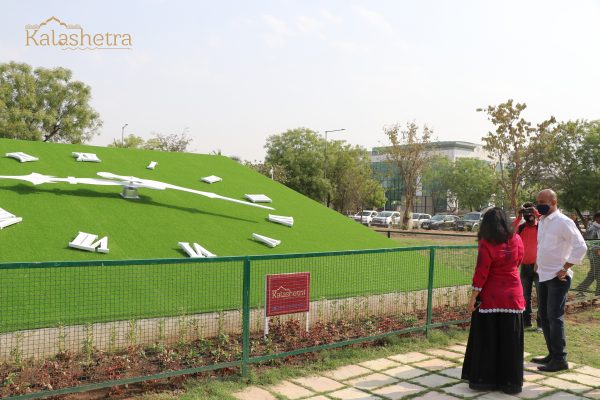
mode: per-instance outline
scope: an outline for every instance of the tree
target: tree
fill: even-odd
[[[587,210],[593,212],[600,209],[600,120],[591,121],[577,120],[560,123],[552,135],[548,134],[544,138],[543,142],[547,144],[543,162],[543,174],[539,174],[541,182],[546,186],[552,187],[558,192],[561,205],[568,209],[575,210],[582,219],[581,210]]]
[[[503,193],[498,197],[507,199],[513,211],[517,214],[519,206],[519,200],[522,196],[527,171],[535,170],[539,164],[539,158],[540,150],[544,145],[542,138],[550,134],[556,127],[556,119],[552,117],[534,126],[520,115],[528,106],[524,103],[514,103],[511,98],[507,102],[494,106],[489,106],[484,109],[477,109],[477,111],[486,113],[488,119],[495,127],[495,132],[490,131],[483,139],[484,143],[484,149],[490,153],[490,157],[498,170],[497,181]]]
[[[28,64],[11,62],[0,64],[0,137],[19,139],[71,143],[83,143],[88,141],[95,135],[102,124],[98,113],[90,106],[91,94],[91,88],[82,82],[72,80],[72,72],[64,68],[56,68],[52,69],[40,68],[33,69]]]
[[[319,202],[323,201],[329,189],[329,181],[325,178],[323,169],[324,163],[324,140],[313,131],[307,128],[295,128],[280,134],[269,136],[265,145],[266,152],[265,163],[281,171],[282,176],[286,176],[285,185]]]
[[[408,122],[403,130],[399,124],[385,128],[384,132],[390,141],[390,145],[384,149],[388,162],[392,163],[397,169],[401,178],[404,187],[405,199],[405,209],[403,215],[402,226],[408,226],[411,216],[412,208],[417,189],[418,180],[422,175],[424,170],[432,155],[429,149],[433,131],[425,125],[420,133],[418,126],[413,122]]]
[[[423,172],[421,182],[424,193],[431,195],[433,206],[433,213],[436,214],[438,212],[437,205],[441,203],[446,203],[448,197],[450,176],[451,176],[453,165],[448,157],[440,155],[437,155],[432,157]]]
[[[188,147],[193,139],[187,135],[187,127],[180,135],[175,134],[165,135],[157,133],[153,133],[151,138],[146,141],[143,148],[150,150],[155,150],[171,152],[183,152],[188,151]]]
[[[470,211],[479,210],[489,205],[490,199],[494,193],[496,187],[495,183],[496,179],[493,167],[487,162],[479,159],[471,158],[458,158],[454,163],[448,175],[448,184],[450,191],[458,202],[460,208],[464,209],[468,208]]]
[[[124,138],[123,142],[119,141],[121,140],[114,139],[112,143],[108,145],[108,147],[125,148],[135,148],[137,149],[144,148],[145,144],[145,140],[141,137],[133,134],[130,134]]]
[[[374,180],[369,153],[359,146],[353,146],[342,141],[333,141],[328,144],[328,165],[327,176],[331,189],[331,201],[334,209],[340,212],[360,209],[366,206],[376,208],[385,205],[385,191],[379,182]]]

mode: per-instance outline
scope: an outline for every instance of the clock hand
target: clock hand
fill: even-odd
[[[98,172],[97,175],[109,179],[119,179],[123,181],[130,182],[135,187],[146,187],[154,189],[172,189],[200,195],[210,198],[223,200],[254,207],[266,209],[270,210],[274,210],[274,208],[258,204],[248,202],[240,200],[219,195],[215,193],[196,190],[153,180],[148,180],[130,176],[122,176],[107,172]]]

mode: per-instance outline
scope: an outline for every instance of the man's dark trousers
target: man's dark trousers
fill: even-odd
[[[523,289],[523,294],[526,302],[526,306],[525,310],[523,314],[523,321],[526,328],[532,326],[532,289],[535,284],[536,292],[538,291],[539,280],[538,275],[534,270],[534,264],[522,264],[520,270],[520,277]],[[541,321],[538,313],[536,320],[537,326],[541,328]]]
[[[566,361],[566,340],[564,330],[564,313],[567,294],[571,284],[571,279],[568,275],[565,281],[562,281],[557,277],[547,281],[539,282],[538,291],[538,313],[541,320],[543,332],[549,353],[552,359],[559,361]]]

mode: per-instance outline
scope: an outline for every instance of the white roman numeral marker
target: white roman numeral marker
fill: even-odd
[[[69,242],[69,247],[92,252],[109,253],[108,244],[108,237],[106,236],[96,241],[99,236],[83,232],[79,232],[77,236],[73,241]]]
[[[189,242],[178,242],[178,245],[187,253],[190,258],[216,257],[216,255],[212,253],[197,243],[193,243],[191,247]]]

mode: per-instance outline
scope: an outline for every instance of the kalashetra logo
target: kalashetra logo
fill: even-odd
[[[82,26],[78,24],[68,24],[53,16],[38,24],[25,26],[26,40],[25,45],[29,47],[57,47],[63,50],[130,50],[132,45],[132,36],[128,33],[114,33],[110,32],[96,33],[87,33]]]

